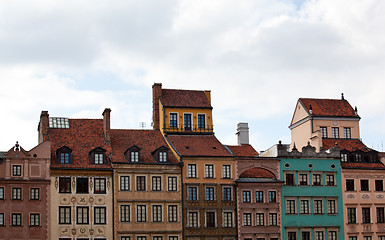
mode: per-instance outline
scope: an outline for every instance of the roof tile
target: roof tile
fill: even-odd
[[[257,151],[250,145],[249,144],[245,144],[243,145],[234,145],[236,146],[227,145],[227,146],[236,157],[256,157],[259,155]]]
[[[324,99],[304,98],[300,98],[299,101],[304,105],[308,112],[310,108],[311,105],[312,109],[312,115],[317,116],[329,116],[352,117],[358,117],[353,109],[347,100],[343,99]]]
[[[182,90],[168,89],[164,89],[162,90],[161,103],[166,107],[192,107],[207,108],[211,108],[211,104],[204,91],[192,90]]]
[[[276,177],[273,173],[268,170],[262,168],[256,167],[247,170],[240,174],[239,178],[265,178],[276,179]]]
[[[341,151],[342,150],[346,150],[352,152],[358,150],[360,150],[364,152],[368,152],[372,150],[369,148],[363,143],[358,139],[334,139],[328,138],[326,139],[322,139],[323,146],[325,149],[329,149],[337,144]]]

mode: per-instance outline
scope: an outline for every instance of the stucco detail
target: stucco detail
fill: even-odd
[[[281,140],[277,146],[278,153],[278,157],[302,158],[340,158],[340,150],[338,146],[337,145],[326,151],[326,150],[322,149],[318,152],[316,152],[316,147],[310,145],[310,142],[308,142],[307,146],[302,147],[302,152],[298,151],[299,150],[295,148],[295,145],[291,152],[287,150],[287,146],[282,144]]]

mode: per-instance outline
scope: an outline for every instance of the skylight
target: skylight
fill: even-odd
[[[51,128],[68,129],[69,129],[69,119],[67,118],[63,118],[51,117],[53,118],[49,118],[49,127]]]

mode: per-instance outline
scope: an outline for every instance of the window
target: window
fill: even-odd
[[[198,114],[198,128],[203,129],[205,129],[206,125],[205,116],[205,114]]]
[[[323,214],[323,201],[321,200],[314,200],[313,205],[314,203],[313,209],[314,207],[314,214]]]
[[[335,186],[335,175],[333,174],[326,174],[326,185],[329,186]]]
[[[216,218],[215,214],[216,216],[215,212],[206,212],[206,227],[216,227]]]
[[[355,236],[351,236],[350,235],[349,240],[357,240],[357,237]]]
[[[163,163],[166,162],[167,162],[167,152],[165,151],[159,151],[158,155],[159,154],[158,158],[159,156],[159,162]]]
[[[188,177],[191,178],[196,178],[197,176],[196,168],[196,164],[188,164]]]
[[[12,226],[21,226],[22,224],[22,214],[20,213],[12,213]]]
[[[12,199],[15,200],[19,200],[23,199],[20,197],[22,196],[21,193],[21,188],[12,188]]]
[[[145,236],[137,236],[136,239],[139,240],[147,240],[147,237]]]
[[[94,181],[94,193],[97,194],[106,194],[106,179],[104,178],[95,178]]]
[[[223,201],[231,201],[232,199],[232,188],[230,187],[223,187]]]
[[[295,200],[286,200],[286,214],[296,214],[296,205]]]
[[[304,231],[301,233],[302,237],[301,240],[310,240],[310,232],[306,231]]]
[[[222,178],[231,178],[231,166],[229,165],[223,165],[222,168]]]
[[[94,223],[97,224],[106,224],[106,208],[104,207],[94,207]]]
[[[214,178],[214,165],[210,164],[206,164],[205,167],[205,177],[208,178]]]
[[[349,127],[344,127],[344,138],[349,139],[351,138],[351,128]]]
[[[170,113],[170,128],[177,128],[177,113]]]
[[[347,208],[348,219],[348,223],[351,224],[355,224],[356,222],[356,208]]]
[[[327,213],[330,214],[335,214],[337,213],[336,206],[336,200],[327,200]]]
[[[130,222],[130,205],[120,205],[120,222]]]
[[[64,146],[60,148],[56,151],[56,159],[57,163],[66,164],[67,164],[71,163],[72,159],[72,150],[69,148],[65,146]]]
[[[4,187],[0,187],[0,200],[3,200],[4,198]]]
[[[223,212],[223,227],[228,228],[233,227],[233,213],[231,212]]]
[[[256,203],[263,203],[263,191],[256,191]]]
[[[384,212],[384,207],[378,207],[376,208],[377,216],[377,223],[385,223]]]
[[[347,162],[348,160],[348,154],[346,153],[341,153],[341,161],[343,162]]]
[[[13,173],[12,171],[13,175],[14,176],[21,176],[21,165],[13,165]]]
[[[131,159],[130,157],[131,162],[139,162],[139,151],[131,151],[130,153]]]
[[[277,226],[277,213],[269,213],[269,226]]]
[[[152,191],[161,191],[161,177],[159,176],[152,176]]]
[[[308,214],[310,213],[309,208],[309,200],[300,200],[300,214]]]
[[[339,138],[339,128],[337,127],[332,127],[332,138]]]
[[[62,152],[61,154],[60,152],[60,163],[66,164],[70,163],[70,153],[66,153]]]
[[[192,129],[192,120],[191,122],[192,115],[190,114],[186,114],[185,112],[184,117],[184,130],[189,131],[193,130]]]
[[[96,153],[92,154],[94,155],[94,164],[95,164],[99,165],[104,164],[104,154],[102,153]]]
[[[59,224],[71,224],[71,207],[59,207]]]
[[[137,205],[137,222],[146,222],[147,220],[146,205]]]
[[[385,240],[385,235],[381,235],[383,236],[378,236],[378,240]]]
[[[4,213],[0,213],[0,226],[4,226],[5,225],[4,222]]]
[[[251,226],[251,213],[244,213],[243,216],[243,225],[246,226]]]
[[[30,226],[40,226],[40,214],[30,214]]]
[[[214,201],[214,187],[206,187],[206,201]]]
[[[196,201],[198,200],[197,193],[197,187],[188,187],[188,200],[192,201]]]
[[[313,174],[313,186],[320,186],[322,185],[321,180],[321,174]]]
[[[198,212],[188,212],[188,227],[198,227]]]
[[[120,191],[129,191],[130,189],[130,177],[128,176],[120,176]]]
[[[256,226],[264,226],[264,213],[256,213]]]
[[[308,174],[299,174],[299,185],[308,185]]]
[[[276,191],[269,191],[269,202],[271,203],[275,203],[276,201]]]
[[[76,181],[76,193],[84,194],[89,192],[88,183],[88,178],[77,178]]]
[[[152,214],[153,222],[162,222],[162,206],[160,205],[153,205],[152,208]]]
[[[297,239],[296,236],[296,232],[288,232],[288,240],[296,240]]]
[[[168,208],[168,221],[171,222],[177,222],[178,220],[178,214],[177,205],[169,205]]]
[[[60,177],[59,180],[59,193],[71,193],[71,178],[69,177]]]
[[[329,235],[328,233],[329,237],[328,235],[328,240],[337,240],[337,231],[329,231]]]
[[[76,210],[76,223],[79,224],[89,224],[89,207],[77,207]]]
[[[295,185],[294,176],[294,174],[288,173],[286,174],[285,175],[285,180],[286,178],[285,184],[291,186]]]
[[[355,160],[355,162],[362,162],[362,155],[360,153],[356,153],[354,154]]]
[[[383,180],[375,180],[375,191],[383,191]]]
[[[136,190],[139,191],[146,191],[146,177],[144,176],[137,176],[136,179]]]
[[[168,240],[178,240],[179,239],[178,236],[169,236]]]
[[[322,138],[327,138],[328,137],[327,134],[327,127],[320,127],[321,134]]]
[[[362,223],[371,223],[370,208],[362,208]]]
[[[364,240],[372,240],[372,236],[364,236]]]
[[[40,189],[38,188],[31,188],[30,191],[30,200],[38,200],[40,199],[39,192]]]
[[[346,179],[346,191],[355,191],[354,184],[354,179]]]
[[[250,191],[243,191],[243,202],[246,203],[250,203],[251,201],[251,195]]]
[[[163,240],[163,237],[161,236],[153,236],[152,240]]]
[[[322,231],[316,231],[315,234],[315,240],[324,240],[324,232]]]
[[[168,191],[177,191],[177,177],[168,177]]]
[[[369,191],[369,180],[360,180],[361,187],[361,191]]]

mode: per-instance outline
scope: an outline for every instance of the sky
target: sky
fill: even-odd
[[[360,131],[362,140],[369,147],[382,151],[385,132],[385,13],[385,0],[312,0],[308,1],[292,0],[148,0],[144,1],[118,0],[1,0],[0,5],[0,92],[1,125],[0,151],[8,151],[17,141],[24,149],[29,150],[38,144],[37,128],[41,111],[48,110],[51,117],[88,118],[102,118],[103,108],[111,108],[111,127],[117,129],[139,129],[143,121],[149,129],[152,121],[152,84],[162,82],[163,88],[176,89],[211,90],[215,134],[223,144],[237,145],[236,126],[238,122],[248,122],[250,132],[250,142],[257,151],[265,150],[279,141],[290,144],[290,132],[288,128],[297,101],[299,97],[340,99],[342,92],[352,106],[357,106],[360,117]]]

